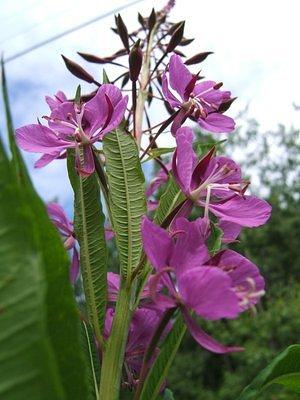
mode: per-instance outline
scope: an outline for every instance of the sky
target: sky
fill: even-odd
[[[262,132],[273,129],[280,123],[289,126],[299,127],[300,113],[294,110],[292,103],[300,104],[300,65],[298,20],[300,9],[299,0],[253,0],[249,1],[233,0],[200,1],[196,0],[177,0],[171,16],[172,21],[186,20],[185,36],[195,38],[187,55],[191,55],[203,51],[211,51],[215,52],[202,65],[204,75],[209,79],[224,82],[224,88],[229,89],[238,99],[230,110],[232,116],[236,115],[248,105],[248,116],[257,119],[261,126]],[[53,94],[60,89],[70,96],[74,94],[78,81],[66,69],[60,56],[62,54],[82,64],[100,80],[102,75],[101,68],[86,63],[75,53],[79,51],[106,56],[120,48],[119,39],[109,29],[114,23],[113,14],[87,27],[65,36],[28,54],[7,63],[6,68],[15,127],[30,123],[35,123],[37,118],[47,113],[44,96]],[[93,18],[129,3],[131,0],[88,0],[84,1],[75,0],[53,1],[39,0],[0,0],[0,51],[8,58],[31,46]],[[57,199],[64,206],[69,206],[72,195],[63,161],[57,161],[42,169],[34,169],[33,164],[38,155],[26,153],[25,157],[37,190],[46,201]],[[137,11],[147,16],[153,6],[157,10],[163,7],[165,1],[144,0],[121,11],[122,16],[131,30],[138,26],[135,22]],[[3,111],[0,105],[0,130],[4,131]],[[90,87],[83,84],[83,89],[89,91]]]

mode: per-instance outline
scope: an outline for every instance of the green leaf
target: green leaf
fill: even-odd
[[[144,177],[139,159],[137,147],[133,137],[118,129],[106,135],[103,140],[103,148],[106,159],[106,167],[110,192],[110,199],[113,222],[113,226],[116,236],[116,241],[119,253],[121,268],[124,275],[129,277],[139,263],[142,249],[140,228],[141,218],[146,212],[145,187]]]
[[[154,216],[154,222],[159,225],[161,225],[165,218],[170,214],[172,210],[182,202],[185,198],[184,194],[181,191],[174,179],[172,175],[170,175],[167,187],[166,187],[165,191],[161,196],[159,203]]]
[[[167,376],[170,366],[171,366],[177,352],[186,330],[186,326],[183,322],[181,314],[179,314],[174,324],[172,330],[168,334],[160,347],[160,351],[151,368],[145,381],[141,395],[139,400],[154,400],[156,399]]]
[[[0,159],[0,249],[0,357],[0,398],[8,400],[17,400],[23,398],[28,398],[35,400],[65,399],[63,388],[59,379],[58,369],[51,352],[51,344],[47,332],[46,322],[45,291],[46,286],[45,277],[41,268],[42,262],[34,232],[34,223],[30,208],[25,202],[9,163],[4,154],[2,148]]]
[[[222,242],[223,232],[216,224],[212,222],[210,225],[210,234],[208,242],[208,247],[211,254],[214,255],[221,249]]]
[[[69,176],[74,193],[74,206],[75,212],[74,223],[75,233],[80,245],[80,263],[88,313],[90,323],[93,327],[97,339],[103,345],[102,333],[104,324],[107,296],[107,251],[104,226],[105,217],[102,211],[100,196],[99,185],[95,173],[87,177],[83,177],[77,174],[75,167],[75,160],[74,151],[70,150],[68,153],[68,170]]]
[[[82,327],[83,345],[86,359],[86,363],[88,366],[88,375],[89,381],[90,395],[89,399],[97,399],[98,394],[100,371],[100,367],[99,352],[96,346],[94,337],[93,330],[90,325],[83,321],[82,322]]]
[[[53,358],[58,368],[62,385],[68,399],[78,400],[85,397],[87,390],[85,376],[85,366],[83,362],[83,354],[80,344],[80,328],[77,308],[75,303],[73,291],[69,281],[69,259],[63,247],[60,236],[48,216],[45,206],[35,191],[32,184],[20,152],[16,145],[8,98],[8,94],[5,79],[4,71],[2,67],[2,86],[6,111],[8,133],[9,137],[12,156],[10,167],[12,172],[11,183],[17,185],[24,199],[24,203],[31,213],[30,217],[34,224],[34,236],[37,244],[36,255],[40,255],[42,274],[45,279],[45,322],[49,339],[53,352]],[[6,169],[0,175],[1,179],[5,179]],[[21,245],[18,251],[23,250]],[[2,158],[6,157],[2,153]]]
[[[16,174],[18,180],[20,184],[25,184],[32,187],[31,183],[25,164],[23,160],[19,149],[16,144],[13,125],[11,112],[9,102],[9,98],[7,86],[6,77],[3,58],[1,58],[1,85],[5,114],[7,130],[7,134],[9,142],[10,149],[12,156],[12,166]]]
[[[145,162],[146,162],[162,155],[164,155],[172,153],[175,149],[175,147],[167,148],[160,147],[158,148],[154,148],[148,151],[148,153],[149,157],[146,159],[142,161]]]
[[[277,356],[265,369],[260,372],[250,385],[245,388],[239,398],[239,400],[250,400],[258,399],[259,394],[268,387],[273,384],[278,384],[284,386],[288,389],[300,394],[300,345],[291,345]]]

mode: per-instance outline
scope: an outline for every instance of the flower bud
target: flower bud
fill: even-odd
[[[148,19],[148,25],[149,33],[151,32],[154,27],[154,26],[156,22],[156,14],[154,8],[153,8],[150,15]]]
[[[131,50],[129,56],[129,74],[131,81],[137,81],[142,65],[143,57],[143,53],[141,49],[140,48],[140,40],[138,40],[134,45]]]
[[[128,53],[129,53],[129,40],[128,31],[126,26],[120,14],[119,13],[116,19],[116,23],[118,31],[118,33],[121,39],[124,46]]]
[[[185,21],[181,22],[177,29],[174,32],[171,37],[168,45],[166,51],[168,53],[172,52],[180,43],[182,40],[184,32],[184,29]]]
[[[210,54],[213,54],[213,52],[202,52],[197,54],[185,61],[185,65],[189,65],[196,64],[203,62]]]
[[[75,76],[89,83],[95,83],[95,81],[92,75],[91,75],[80,66],[80,65],[69,59],[63,55],[62,56],[62,57],[68,70]]]

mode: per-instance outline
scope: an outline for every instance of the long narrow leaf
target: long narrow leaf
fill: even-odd
[[[68,170],[70,179],[74,193],[75,219],[75,233],[80,245],[80,263],[86,299],[87,308],[90,322],[93,327],[97,339],[103,344],[102,334],[104,323],[107,294],[107,251],[105,239],[104,223],[105,219],[101,206],[99,186],[95,173],[88,177],[82,177],[77,174],[75,167],[74,153],[70,151],[68,157]]]
[[[139,262],[142,248],[141,243],[141,235],[140,230],[141,216],[146,213],[146,209],[144,178],[141,168],[136,143],[132,137],[120,130],[117,130],[106,135],[103,141],[103,148],[106,159],[106,166],[111,197],[111,208],[113,219],[113,224],[116,236],[117,247],[118,247],[122,271],[125,276],[130,276]]]
[[[156,400],[159,393],[166,378],[168,373],[185,333],[186,328],[182,320],[181,314],[179,315],[176,320],[172,329],[168,334],[161,346],[159,353],[155,361],[150,370],[146,380],[144,384],[142,392],[139,400]]]

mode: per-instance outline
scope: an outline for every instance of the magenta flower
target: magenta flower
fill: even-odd
[[[178,55],[172,55],[169,64],[169,74],[164,73],[162,83],[162,88],[165,98],[172,108],[180,109],[179,115],[175,118],[171,128],[172,134],[175,135],[177,130],[187,117],[191,117],[198,122],[201,127],[207,131],[217,133],[228,133],[233,131],[235,127],[235,123],[233,119],[219,112],[221,104],[231,99],[231,91],[223,91],[219,89],[220,85],[213,81],[205,81],[197,83],[198,76],[191,73]],[[176,97],[170,89],[170,88],[176,92]]]
[[[61,104],[68,101],[66,96],[62,91],[58,91],[53,98],[49,96],[46,96],[45,99],[51,111]]]
[[[144,354],[149,344],[153,334],[159,323],[163,314],[159,309],[139,308],[134,313],[131,322],[126,346],[124,363],[127,377],[126,384],[132,387],[138,382],[136,380],[139,375],[143,360]],[[114,308],[108,308],[106,315],[104,334],[105,338],[108,339],[110,333],[114,314]],[[169,323],[166,329],[165,334],[171,329],[171,323]]]
[[[144,249],[150,262],[157,272],[150,285],[153,300],[158,304],[168,308],[179,307],[182,313],[191,334],[200,345],[208,350],[218,353],[223,353],[242,350],[238,347],[230,347],[220,344],[201,329],[191,316],[190,311],[207,320],[215,320],[223,318],[236,318],[241,312],[257,303],[264,292],[264,280],[260,275],[257,267],[248,260],[234,251],[226,250],[219,253],[211,259],[205,244],[207,228],[207,221],[201,219],[191,222],[184,218],[178,218],[173,225],[174,230],[171,234],[155,224],[145,217],[142,222],[142,234]],[[168,291],[168,295],[157,293],[155,285],[161,281]]]
[[[79,105],[66,100],[62,93],[58,92],[56,99],[47,100],[51,110],[50,117],[45,117],[48,122],[48,127],[40,124],[27,125],[16,130],[16,138],[18,143],[21,148],[30,152],[43,153],[43,156],[36,162],[35,166],[40,167],[44,166],[53,160],[61,157],[66,149],[71,148],[76,148],[76,166],[79,173],[84,176],[92,174],[95,168],[92,150],[93,143],[102,140],[103,136],[117,127],[120,123],[124,115],[128,99],[127,96],[123,98],[120,90],[112,84],[104,84],[99,89],[95,96],[86,103]]]
[[[72,255],[72,259],[70,271],[70,281],[74,284],[78,278],[79,272],[79,256],[78,252],[76,248],[76,238],[74,232],[73,223],[68,219],[61,206],[55,203],[47,203],[47,211],[49,216],[51,220],[54,224],[63,238],[64,246],[66,250],[72,250],[73,254]]]
[[[172,165],[172,171],[177,182],[184,194],[190,199],[190,203],[193,203],[205,208],[205,217],[208,217],[208,210],[220,219],[221,226],[226,221],[238,225],[230,227],[238,232],[239,226],[252,227],[256,227],[265,223],[270,216],[271,211],[271,207],[267,202],[256,197],[244,194],[249,184],[242,179],[240,167],[234,161],[227,157],[214,155],[214,149],[210,150],[199,162],[192,146],[193,136],[192,128],[182,127],[177,132],[176,136],[177,148],[173,156]]]

